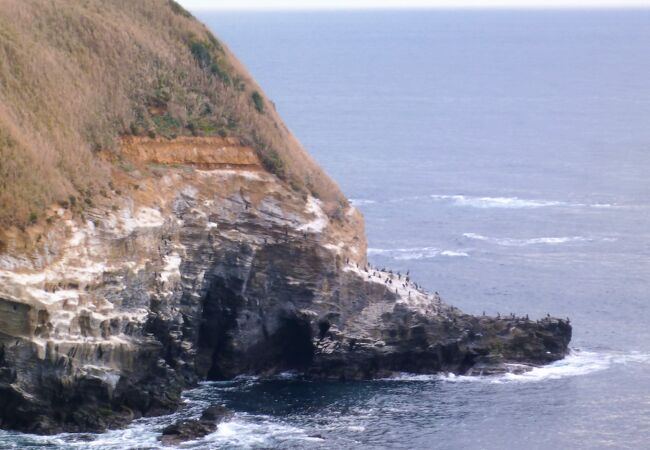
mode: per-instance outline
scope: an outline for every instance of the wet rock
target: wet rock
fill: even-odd
[[[233,415],[231,411],[222,406],[212,406],[204,410],[199,420],[185,420],[177,422],[163,429],[160,439],[163,444],[168,445],[176,445],[186,441],[199,439],[207,435],[216,431],[218,424],[231,419]]]
[[[232,418],[233,412],[223,406],[211,406],[203,411],[200,420],[210,422],[219,423]]]

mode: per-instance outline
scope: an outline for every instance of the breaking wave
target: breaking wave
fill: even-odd
[[[527,371],[507,373],[501,375],[481,376],[468,376],[449,374],[439,375],[427,375],[403,373],[384,381],[433,381],[456,382],[473,382],[494,384],[539,382],[586,375],[606,370],[618,365],[637,364],[650,364],[650,354],[635,352],[624,353],[620,352],[594,352],[574,349],[570,354],[563,359],[542,367],[535,367]]]
[[[126,448],[164,448],[158,440],[163,427],[177,420],[197,417],[203,408],[220,398],[216,390],[235,385],[244,386],[251,383],[258,383],[259,379],[252,377],[241,377],[237,381],[205,383],[192,392],[186,393],[189,409],[166,416],[138,420],[124,430],[112,430],[102,434],[63,434],[52,436],[39,436],[0,431],[0,448],[16,449],[50,447],[61,449],[85,449],[120,450]],[[423,375],[415,374],[402,374],[378,381],[387,382],[480,383],[498,385],[537,383],[588,375],[627,365],[637,366],[650,364],[650,354],[637,352],[605,352],[574,350],[564,359],[542,367],[536,367],[522,373],[508,373],[490,376]],[[231,421],[220,424],[215,432],[197,440],[184,443],[181,448],[194,449],[241,448],[304,448],[322,445],[324,438],[312,430],[291,424],[282,419],[265,415],[237,412]],[[331,431],[343,427],[348,432],[365,433],[365,424],[358,421],[360,415],[355,413],[353,417],[342,416],[333,423],[319,428]],[[279,378],[294,378],[294,373],[287,373]]]
[[[283,443],[294,441],[295,443],[312,441],[317,442],[323,440],[316,437],[311,437],[303,430],[297,427],[291,426],[265,416],[251,416],[237,413],[233,420],[219,424],[215,432],[197,440],[189,441],[182,444],[182,448],[191,449],[217,449],[226,447],[247,448],[276,448]],[[46,440],[42,443],[52,443],[76,449],[99,449],[106,450],[110,449],[119,450],[126,448],[177,448],[176,446],[168,447],[162,445],[158,440],[161,431],[141,425],[133,426],[126,430],[116,430],[99,435],[91,442],[66,442],[65,438],[53,442]]]
[[[420,248],[405,248],[391,249],[369,248],[367,253],[370,255],[379,255],[391,258],[397,260],[415,260],[435,258],[440,256],[451,257],[466,257],[470,256],[466,252],[447,250],[441,250],[434,247],[422,247]]]
[[[107,450],[179,448],[165,446],[158,440],[164,427],[181,419],[189,419],[198,417],[204,408],[219,401],[219,391],[228,391],[232,388],[237,388],[240,392],[249,386],[258,383],[259,379],[255,377],[239,377],[235,380],[224,382],[205,382],[195,389],[185,393],[186,407],[181,410],[169,415],[136,420],[124,429],[110,430],[102,434],[90,433],[79,434],[67,433],[50,436],[43,436],[0,431],[0,448],[21,450],[25,448],[53,448],[69,450],[77,449],[88,450]],[[301,448],[310,442],[319,443],[323,438],[309,435],[307,431],[278,419],[265,415],[236,412],[232,420],[219,424],[215,432],[199,439],[183,443],[180,448],[189,449],[254,448],[277,448],[290,443],[297,448]],[[280,375],[280,379],[292,378],[293,374]]]
[[[184,445],[183,448],[195,448],[199,449],[212,448],[216,449],[225,447],[248,448],[277,448],[283,444],[293,441],[297,446],[299,442],[319,442],[323,440],[319,437],[309,436],[303,429],[286,424],[265,416],[249,416],[238,413],[234,420],[220,424],[216,432],[196,441]]]

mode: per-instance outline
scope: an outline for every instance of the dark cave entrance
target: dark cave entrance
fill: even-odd
[[[264,337],[248,349],[245,355],[241,355],[240,359],[244,365],[242,368],[244,373],[263,373],[269,375],[280,373],[286,371],[304,371],[311,365],[314,357],[313,334],[309,319],[291,314],[282,316],[275,323],[275,330],[270,334],[264,328]]]
[[[289,370],[303,371],[311,365],[314,356],[313,335],[310,319],[290,311],[276,312],[281,317],[268,318],[273,325],[271,330],[267,330],[264,319],[259,321],[256,342],[246,339],[254,329],[249,324],[238,325],[238,317],[247,304],[247,300],[241,295],[242,281],[238,279],[216,277],[211,282],[203,301],[200,326],[198,333],[198,349],[196,361],[197,372],[200,377],[211,380],[219,380],[230,379],[240,374],[253,373],[277,373]]]
[[[270,367],[275,367],[281,370],[301,370],[307,368],[312,362],[314,354],[314,349],[312,341],[312,331],[309,321],[294,316],[282,319],[280,328],[271,336],[266,345],[273,360],[268,361]]]
[[[198,351],[196,363],[197,371],[202,378],[213,380],[227,379],[236,375],[238,370],[233,345],[232,332],[237,328],[237,313],[245,301],[240,294],[242,284],[241,280],[216,277],[211,282],[203,302],[201,321],[198,336]]]

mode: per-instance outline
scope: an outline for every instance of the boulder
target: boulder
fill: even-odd
[[[203,411],[200,419],[179,421],[163,429],[162,435],[159,439],[164,445],[177,445],[187,441],[199,439],[215,431],[219,423],[232,419],[233,413],[223,406],[212,406]]]

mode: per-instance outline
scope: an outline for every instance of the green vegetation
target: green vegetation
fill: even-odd
[[[205,69],[211,67],[214,63],[210,47],[207,43],[199,41],[190,41],[190,49],[192,54],[200,66]]]
[[[171,9],[174,13],[182,16],[187,18],[191,18],[192,16],[191,14],[175,1],[173,0],[168,0],[169,5]]]
[[[264,102],[262,96],[256,91],[254,91],[251,96],[253,102],[256,109],[258,113],[263,113],[264,111]]]
[[[231,80],[227,67],[223,60],[224,50],[215,38],[206,42],[194,40],[190,42],[190,50],[200,67],[221,79],[225,84],[230,84]]]
[[[272,173],[276,174],[279,178],[284,179],[286,175],[285,172],[285,165],[282,159],[276,150],[270,150],[262,155],[261,159],[265,169]],[[293,186],[295,190],[297,185],[294,182]]]
[[[158,116],[154,116],[152,119],[155,126],[155,130],[156,134],[169,138],[176,138],[181,131],[181,125],[180,121],[168,113]]]

